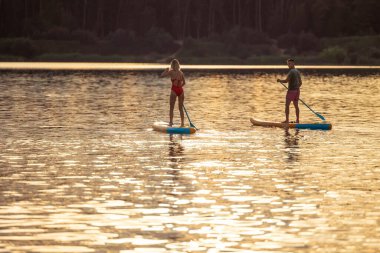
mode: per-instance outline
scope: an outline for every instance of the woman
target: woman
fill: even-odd
[[[171,79],[172,84],[170,98],[170,117],[169,126],[173,126],[173,113],[176,100],[177,96],[179,102],[178,104],[180,113],[181,121],[181,127],[184,127],[184,113],[183,109],[184,99],[184,92],[183,87],[185,84],[185,80],[183,72],[180,69],[180,64],[178,60],[177,59],[173,59],[170,64],[170,68],[167,68],[161,75],[161,77],[170,77]]]

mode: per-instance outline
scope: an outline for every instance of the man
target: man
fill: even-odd
[[[286,101],[285,110],[286,120],[282,123],[289,123],[289,107],[292,100],[296,111],[296,123],[299,123],[299,115],[300,113],[298,103],[299,98],[300,94],[300,88],[302,84],[301,76],[299,71],[295,68],[295,63],[294,59],[287,59],[287,64],[290,70],[285,80],[277,79],[277,82],[286,83],[288,83],[288,90],[286,96]]]

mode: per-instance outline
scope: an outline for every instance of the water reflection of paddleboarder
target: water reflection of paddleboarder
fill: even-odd
[[[169,153],[170,161],[174,163],[175,163],[179,162],[184,151],[184,150],[183,146],[179,142],[175,140],[174,135],[171,134],[169,138],[170,138],[169,147]],[[182,136],[180,138],[182,141]]]
[[[169,160],[168,164],[171,169],[167,172],[172,176],[172,183],[167,183],[165,184],[171,188],[170,193],[171,193],[176,190],[176,186],[177,187],[180,180],[180,174],[181,162],[183,158],[184,147],[182,145],[180,141],[182,141],[182,135],[174,135],[170,134],[169,140],[169,144],[168,159]],[[178,136],[179,140],[176,137]]]
[[[299,138],[298,133],[299,135],[299,131],[297,128],[294,135],[290,133],[288,128],[285,128],[285,133],[284,138],[285,144],[285,148],[287,152],[288,156],[288,160],[291,162],[297,161],[298,160]]]

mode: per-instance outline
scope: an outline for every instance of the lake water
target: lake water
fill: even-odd
[[[272,73],[252,69],[243,73],[236,71],[185,71],[187,82],[185,88],[185,103],[192,121],[201,130],[193,135],[169,135],[152,131],[151,126],[154,121],[168,121],[170,80],[158,78],[159,71],[0,71],[0,252],[254,252],[258,253],[343,252],[378,252],[380,245],[380,74],[332,74],[304,73],[301,98],[334,125],[332,131],[290,130],[250,126],[250,117],[276,121],[283,120],[285,89],[274,81],[286,73],[285,69]],[[318,118],[301,104],[301,121],[319,122]],[[179,112],[175,109],[175,122],[179,124]],[[294,108],[290,117],[294,121]]]

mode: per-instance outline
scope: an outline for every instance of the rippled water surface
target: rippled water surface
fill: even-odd
[[[169,135],[152,131],[151,126],[154,121],[168,120],[169,80],[158,78],[158,72],[77,72],[44,71],[40,72],[0,72],[0,252],[266,252],[378,252],[380,245],[380,75],[330,75],[304,74],[303,100],[333,124],[332,131],[288,130],[250,126],[249,117],[280,121],[284,119],[284,88],[275,82],[280,74],[219,72],[190,72],[187,79],[185,103],[193,123],[202,130],[193,135]],[[301,111],[301,121],[320,121],[303,105]],[[179,124],[179,114],[175,110],[175,121]],[[291,116],[294,121],[294,111],[291,107]]]

